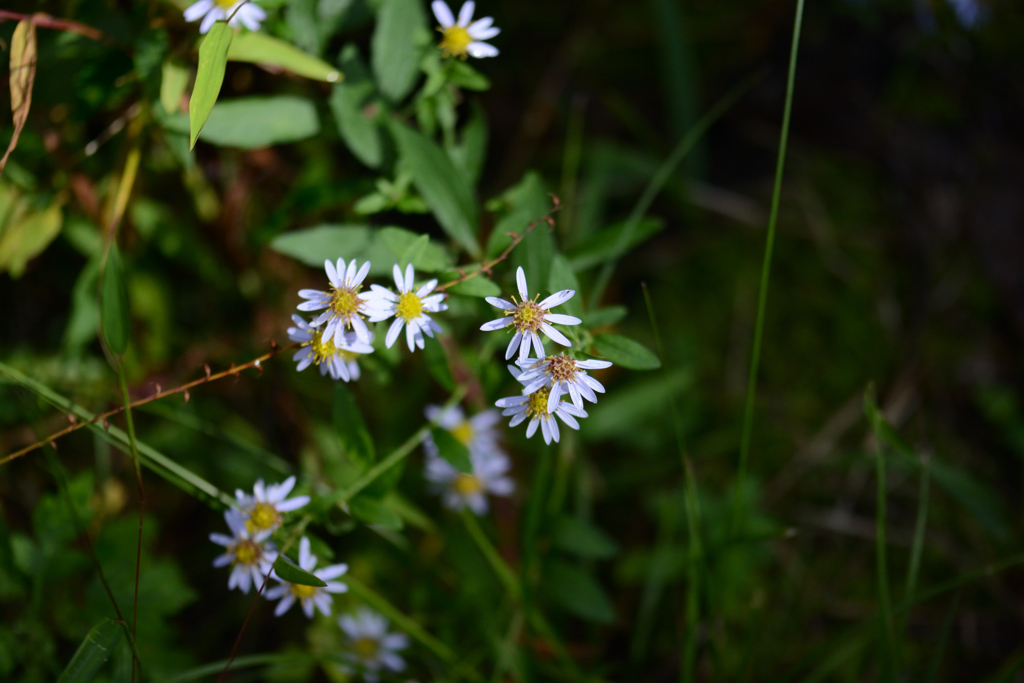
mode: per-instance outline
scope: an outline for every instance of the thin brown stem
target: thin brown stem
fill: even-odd
[[[155,394],[129,403],[132,408],[175,394],[184,392],[188,401],[188,390],[196,386],[231,376],[238,376],[241,371],[254,367],[262,371],[261,363],[283,352],[298,348],[299,344],[293,344],[285,347],[279,347],[275,345],[272,351],[244,364],[237,366],[233,366],[227,370],[216,373],[211,373],[206,365],[207,375],[204,377],[168,390],[158,390]],[[90,420],[82,422],[75,421],[66,428],[52,434],[44,439],[10,454],[0,459],[1,466],[41,447],[52,443],[58,439],[79,429],[101,421],[105,423],[111,417],[125,411],[124,405],[97,415]]]
[[[37,27],[54,29],[78,34],[96,41],[109,44],[113,42],[110,38],[95,28],[69,20],[57,19],[45,13],[36,13],[29,15],[22,14],[6,10],[0,8],[0,23],[11,20],[19,21],[28,20]]]

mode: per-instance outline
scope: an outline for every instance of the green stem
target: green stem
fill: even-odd
[[[139,501],[139,521],[133,607],[132,642],[137,638],[138,603],[141,563],[141,553],[143,538],[143,531],[145,508],[145,498],[142,480],[140,460],[136,437],[129,393],[122,358],[118,357],[116,363],[118,378],[124,406],[131,454],[135,471]],[[135,679],[135,665],[133,661],[132,681]]]
[[[876,505],[876,565],[878,598],[882,632],[885,649],[882,665],[884,681],[892,682],[896,681],[897,664],[898,658],[887,565],[886,524],[886,469],[884,451],[880,442],[876,440],[876,478],[877,482]]]
[[[769,281],[779,208],[795,81],[795,75],[804,6],[804,0],[797,0],[789,63],[781,134],[778,152],[765,250],[762,266],[754,335],[744,412],[739,462],[733,512],[732,529],[735,534],[739,523],[742,502],[741,495],[742,485],[747,475],[759,365],[760,361]]]
[[[500,683],[503,679],[504,675],[510,668],[514,651],[521,635],[524,621],[524,614],[522,608],[517,608],[514,613],[505,638],[501,645],[498,655],[498,659],[491,680],[492,683]]]
[[[511,601],[518,602],[522,596],[522,590],[518,579],[487,537],[473,513],[466,508],[462,512],[462,518],[469,534],[506,590]]]
[[[907,573],[904,602],[908,604],[912,603],[919,573],[926,529],[929,505],[930,474],[929,470],[930,458],[924,455],[921,459],[921,479],[919,493],[919,505],[911,551],[911,555]],[[904,637],[909,619],[909,609],[900,619],[899,633]]]

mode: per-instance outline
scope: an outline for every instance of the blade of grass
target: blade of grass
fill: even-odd
[[[232,669],[239,669],[265,665],[278,664],[300,663],[309,660],[309,655],[298,655],[290,653],[271,653],[250,655],[235,658]],[[228,660],[205,664],[164,679],[165,683],[185,683],[205,678],[216,674],[223,670]]]
[[[964,591],[958,591],[955,595],[948,611],[945,617],[929,668],[927,683],[933,683],[937,680],[943,657],[952,629],[956,614],[957,614],[962,597]]]
[[[761,273],[757,310],[745,402],[737,478],[738,482],[746,481],[753,424],[754,406],[761,353],[769,280],[777,223],[795,82],[795,76],[804,7],[804,0],[797,0],[787,79],[783,116],[766,241]],[[741,486],[737,486],[733,509],[732,526],[733,533],[738,532],[741,510]]]
[[[876,488],[876,575],[883,654],[881,660],[882,680],[892,683],[897,679],[899,657],[890,592],[887,559],[886,529],[887,525],[886,496],[886,470],[885,451],[881,440],[877,435],[877,421],[871,417],[875,414],[867,407],[865,408],[876,434],[875,440]],[[865,394],[865,405],[875,406],[873,386],[869,386]]]
[[[140,457],[135,432],[129,392],[122,359],[119,355],[116,364],[119,384],[121,391],[124,408],[131,454],[134,466],[139,500],[139,517],[136,564],[133,607],[132,640],[136,640],[137,636],[139,581],[140,583],[142,541],[145,510],[145,498],[141,472]],[[135,681],[135,663],[133,663],[132,680]]]
[[[919,492],[918,512],[915,524],[915,530],[912,543],[910,561],[908,566],[904,599],[905,604],[912,604],[919,574],[927,522],[929,504],[930,482],[929,470],[930,460],[925,454],[920,457],[921,465],[921,478]],[[909,616],[909,608],[901,617],[898,633],[905,639]]]
[[[517,643],[520,638],[524,622],[524,611],[520,608],[516,609],[510,622],[508,632],[499,649],[498,658],[491,679],[491,683],[500,683],[505,675],[512,667],[512,662]],[[513,670],[513,676],[517,681],[521,679],[521,672]]]
[[[467,509],[463,509],[462,514],[463,521],[471,537],[504,587],[510,598],[513,602],[518,602],[522,596],[522,590],[517,577],[500,555],[481,528],[474,514]]]
[[[707,131],[760,77],[760,72],[745,79],[723,96],[683,137],[672,151],[669,156],[658,168],[632,210],[620,233],[611,257],[604,265],[597,278],[591,292],[590,307],[592,311],[600,307],[602,297],[617,264],[640,222],[677,167]],[[801,7],[803,0],[799,0]]]

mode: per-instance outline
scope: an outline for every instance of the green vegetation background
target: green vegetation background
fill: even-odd
[[[660,370],[611,369],[601,379],[609,389],[580,430],[554,449],[506,429],[519,492],[483,522],[511,566],[539,557],[529,581],[580,671],[563,668],[549,639],[528,628],[513,644],[512,680],[677,680],[687,637],[697,644],[697,681],[864,681],[885,679],[887,644],[877,620],[875,445],[861,399],[872,381],[883,413],[908,446],[888,438],[886,540],[894,604],[901,605],[914,538],[923,538],[918,604],[896,615],[903,681],[1013,681],[1024,667],[1022,581],[1024,438],[1021,367],[1024,332],[1023,11],[1018,3],[992,1],[988,22],[963,28],[944,2],[830,0],[808,4],[803,30],[747,482],[736,479],[741,420],[792,28],[794,3],[771,0],[481,2],[477,13],[496,17],[500,57],[471,62],[492,87],[465,95],[458,122],[487,121],[486,153],[475,195],[482,205],[481,242],[510,214],[520,230],[540,213],[516,210],[528,193],[560,196],[553,241],[574,267],[586,309],[606,308],[598,325],[656,348],[641,285],[647,283],[664,346]],[[230,62],[221,98],[290,93],[315,101],[319,134],[306,140],[247,151],[200,142],[189,158],[156,125],[143,132],[142,165],[119,238],[127,266],[133,329],[126,365],[134,398],[245,362],[284,342],[300,287],[321,286],[322,273],[269,247],[285,232],[323,224],[396,225],[449,242],[411,190],[384,185],[341,141],[329,102],[332,86]],[[165,38],[185,64],[195,65],[195,30],[172,4],[83,0],[60,3],[14,2],[12,11],[75,19],[113,36],[112,46],[39,28],[39,61],[31,114],[0,188],[0,360],[95,411],[118,405],[118,389],[96,338],[98,220],[125,160],[127,132],[110,128],[137,103],[157,98],[146,50]],[[295,473],[315,492],[351,478],[349,451],[333,420],[346,395],[312,369],[300,374],[283,354],[243,374],[137,410],[139,438],[227,491]],[[426,494],[417,451],[392,483],[410,511],[372,527],[339,513],[316,531],[352,573],[456,650],[464,663],[490,678],[510,625],[502,589],[456,516]],[[53,681],[109,604],[69,520],[45,454],[39,450],[0,468],[0,679]],[[139,651],[153,681],[226,658],[251,601],[226,589],[227,572],[211,568],[220,514],[147,471],[146,541],[140,590]],[[137,510],[131,461],[83,429],[58,443],[74,496],[121,606],[131,603]],[[368,359],[363,380],[348,386],[382,455],[422,425],[422,407],[448,397],[430,354],[393,352]],[[232,680],[341,680],[329,659],[341,646],[332,623],[292,612],[278,620],[264,601],[249,624],[240,652],[288,654],[269,667],[241,668]],[[348,42],[369,53],[376,3],[298,0],[275,5],[265,29],[334,64]],[[590,292],[620,225],[671,148],[712,104],[753,73],[753,83],[711,129],[658,196],[599,303]],[[0,384],[0,457],[67,425],[66,418],[12,383]],[[481,410],[511,387],[493,344],[471,332],[492,309],[466,297],[451,321],[485,389],[467,404]],[[668,405],[673,397],[699,495],[700,576],[692,576],[682,468]],[[41,216],[59,207],[56,238],[38,255],[3,213],[16,203]],[[409,675],[419,680],[455,680],[459,675],[414,644]],[[921,462],[928,462],[931,482],[924,535],[914,534],[921,506]],[[688,587],[699,577],[699,629],[687,629]],[[100,676],[122,681],[128,659],[122,648]],[[552,465],[551,489],[534,487],[542,461]],[[739,535],[729,527],[736,490],[743,504]],[[379,213],[359,215],[356,204],[376,195]],[[511,265],[504,263],[494,280],[511,292]],[[0,24],[5,47],[15,25]],[[336,609],[361,604],[343,595]]]

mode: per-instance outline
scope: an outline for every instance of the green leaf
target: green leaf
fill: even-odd
[[[447,430],[440,427],[435,427],[430,431],[441,456],[460,472],[465,473],[473,473],[469,451],[466,446],[457,439]]]
[[[552,201],[539,174],[529,171],[518,184],[504,193],[503,198],[510,208],[497,223],[492,234],[496,236],[488,246],[491,253],[493,248],[504,249],[511,241],[507,233],[523,234],[531,223],[539,219],[552,209]],[[523,267],[532,293],[542,292],[549,289],[548,279],[555,250],[550,228],[547,224],[539,224],[528,234],[514,251],[511,259],[513,268]]]
[[[358,496],[349,503],[349,508],[353,516],[369,525],[394,530],[400,530],[403,526],[402,520],[396,512],[390,508],[386,501],[367,495],[363,494]]]
[[[602,397],[598,404],[587,407],[590,416],[581,432],[585,439],[595,441],[616,437],[631,439],[639,430],[657,426],[657,417],[670,398],[679,395],[693,385],[693,374],[687,369],[680,369],[670,373],[651,375],[617,390],[610,395]]]
[[[448,292],[467,296],[477,297],[500,296],[501,290],[499,286],[489,279],[482,276],[477,276],[452,286],[447,289]],[[458,273],[453,273],[451,278],[458,277]]]
[[[339,133],[353,155],[370,168],[379,168],[383,160],[383,136],[377,120],[378,106],[368,110],[368,104],[376,91],[374,84],[368,76],[355,45],[349,44],[342,49],[340,60],[347,76],[345,82],[335,84],[328,102],[338,127]]]
[[[103,619],[91,629],[59,678],[57,683],[85,683],[94,679],[99,670],[112,654],[114,649],[119,643],[124,635],[123,626],[113,619]]]
[[[180,107],[182,97],[187,87],[191,75],[190,69],[176,61],[169,59],[163,63],[161,72],[162,74],[160,88],[160,102],[166,114],[171,115],[176,114]]]
[[[279,554],[273,566],[278,576],[283,580],[294,584],[318,587],[326,587],[326,583],[312,574],[302,569],[299,565],[283,554]]]
[[[359,408],[352,394],[344,383],[338,382],[335,386],[333,412],[333,421],[335,429],[341,439],[349,457],[364,468],[370,467],[376,460],[374,444]]]
[[[309,266],[322,268],[325,260],[329,259],[333,261],[339,258],[348,260],[362,256],[371,247],[372,235],[370,229],[364,226],[326,224],[305,229],[287,232],[275,237],[269,245],[272,250],[293,258]]]
[[[444,248],[439,245],[432,243],[427,235],[419,235],[414,232],[398,227],[384,227],[377,234],[379,239],[399,260],[406,263],[411,262],[417,271],[432,273],[441,272],[450,265],[450,260]]]
[[[476,105],[472,107],[470,118],[463,127],[461,133],[461,143],[457,146],[448,149],[449,155],[457,166],[463,171],[472,186],[476,186],[479,181],[485,159],[488,139],[488,129],[485,114],[480,106]]]
[[[463,246],[475,257],[479,256],[480,250],[476,237],[477,221],[477,210],[472,191],[464,176],[456,167],[441,147],[417,131],[396,121],[389,121],[390,130],[398,146],[404,168],[411,173],[416,188],[430,207],[441,226],[449,236]]]
[[[286,95],[239,98],[218,103],[211,112],[201,136],[203,141],[220,146],[254,149],[302,140],[316,135],[321,129],[313,101],[304,98]]]
[[[464,89],[476,91],[485,91],[489,89],[491,85],[487,77],[476,70],[465,61],[455,61],[451,61],[449,78],[452,83]]]
[[[580,271],[605,262],[619,255],[616,251],[620,235],[626,226],[626,220],[612,225],[593,234],[568,252],[567,257],[574,270]],[[644,218],[638,222],[624,248],[627,251],[646,241],[664,228],[664,221],[658,218]]]
[[[219,95],[224,76],[227,60],[227,55],[235,32],[224,22],[217,21],[207,34],[199,48],[199,58],[197,74],[189,105],[190,141],[190,149],[193,148],[211,113]]]
[[[623,368],[633,370],[652,370],[661,367],[661,362],[655,354],[640,344],[628,338],[615,334],[601,334],[594,337],[594,347],[602,357]]]
[[[7,269],[13,279],[20,277],[29,261],[43,252],[60,233],[63,222],[63,215],[60,205],[55,203],[41,211],[21,211],[27,205],[12,188],[0,196],[0,273]],[[5,203],[10,207],[10,217],[4,226]],[[6,202],[9,197],[10,203]]]
[[[598,309],[594,311],[586,312],[582,315],[583,324],[587,329],[591,329],[607,325],[615,324],[625,318],[628,313],[628,309],[625,306],[617,305],[607,307]]]
[[[334,83],[343,79],[339,70],[326,62],[295,47],[289,43],[261,32],[243,32],[236,36],[230,45],[227,55],[229,61],[265,64],[279,67],[301,76],[316,80]]]
[[[573,290],[577,293],[561,306],[559,312],[579,317],[583,316],[583,309],[581,293],[579,283],[574,272],[566,258],[560,254],[555,254],[551,262],[550,274],[548,280],[548,289],[552,292],[568,289]]]
[[[455,390],[456,385],[448,363],[448,359],[443,344],[426,344],[424,351],[428,372],[442,387],[450,392]]]
[[[377,12],[377,24],[373,34],[371,49],[373,68],[380,91],[392,101],[399,101],[407,95],[415,83],[419,70],[420,50],[417,46],[416,35],[425,25],[426,18],[419,0],[383,0]]]
[[[586,620],[604,624],[613,623],[616,617],[613,605],[601,585],[589,574],[567,563],[552,559],[545,568],[542,584],[546,593],[550,599],[567,610]]]
[[[615,555],[618,550],[617,544],[604,532],[588,522],[576,517],[561,517],[555,520],[551,530],[552,542],[555,547],[586,559],[606,559]]]
[[[101,286],[101,329],[104,341],[111,352],[116,355],[122,355],[127,347],[129,338],[130,320],[129,306],[123,266],[117,246],[111,245],[103,272]]]

